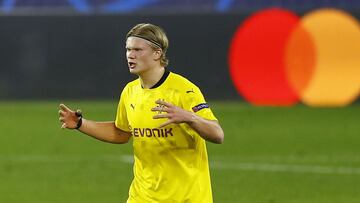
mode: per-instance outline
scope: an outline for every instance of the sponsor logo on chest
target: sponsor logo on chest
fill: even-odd
[[[173,136],[173,131],[172,133],[173,128],[134,128],[132,132],[132,135],[135,137],[161,137],[165,138],[168,137]]]

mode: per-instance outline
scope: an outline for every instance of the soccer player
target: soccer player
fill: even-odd
[[[134,154],[134,178],[130,187],[127,203],[212,203],[212,195],[207,153],[205,141],[216,143],[223,143],[224,134],[222,129],[205,100],[199,88],[184,77],[167,70],[168,61],[166,57],[166,52],[168,48],[168,40],[164,31],[158,26],[151,24],[138,24],[129,31],[126,37],[126,55],[130,73],[138,75],[138,79],[127,84],[121,94],[115,121],[100,122],[84,119],[79,111],[74,111],[60,103],[59,119],[62,123],[62,128],[75,129],[102,141],[113,143],[126,143],[132,138]]]

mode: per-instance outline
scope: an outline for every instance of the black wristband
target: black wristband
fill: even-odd
[[[79,119],[77,123],[77,127],[76,125],[75,129],[79,129],[81,127],[82,123],[82,117],[83,119],[82,112],[79,110],[78,109],[75,113],[75,114]]]

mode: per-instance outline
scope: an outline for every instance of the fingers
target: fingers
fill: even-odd
[[[158,100],[154,103],[158,104],[158,106],[151,109],[151,111],[162,113],[162,112],[166,112],[166,114],[158,114],[154,116],[153,115],[153,119],[157,119],[168,118],[169,120],[168,120],[159,126],[159,128],[161,128],[173,123],[175,122],[171,119],[170,120],[171,115],[170,113],[172,112],[173,105],[169,103],[162,100]]]
[[[61,110],[58,111],[59,115],[60,116],[62,117],[65,116],[65,112]]]
[[[161,105],[168,107],[171,107],[173,105],[170,103],[166,102],[163,100],[158,99],[158,101],[157,99],[155,103]]]
[[[75,111],[72,110],[65,105],[64,104],[60,104],[59,106],[60,110],[58,111],[59,117],[59,121],[61,124],[61,128],[74,129],[76,128],[79,121],[82,117],[82,113],[80,109],[79,109]]]
[[[158,114],[154,116],[153,115],[153,119],[158,119],[165,118],[169,118],[170,117],[169,114]]]
[[[64,118],[63,117],[59,117],[59,122],[64,122]]]
[[[150,110],[152,111],[156,111],[161,113],[164,112],[165,112],[169,113],[173,111],[171,110],[173,106],[171,103],[166,102],[163,100],[157,99],[159,100],[157,100],[154,102],[158,105]]]
[[[168,121],[160,125],[159,128],[161,128],[173,123],[173,121],[169,120]]]
[[[170,118],[170,115],[168,114],[158,114],[154,116],[153,115],[153,119],[169,118]],[[160,125],[159,128],[161,128],[173,123],[175,122],[171,119],[169,119],[169,120]]]
[[[61,110],[67,112],[72,110],[65,105],[64,104],[60,104],[59,107]]]
[[[65,105],[64,104],[60,104],[59,106],[60,110],[58,111],[59,117],[59,121],[61,124],[61,128],[63,129],[68,128],[67,123],[67,121],[71,112],[73,111]]]
[[[155,107],[150,110],[152,111],[165,112],[169,113],[170,111],[170,109],[168,108],[164,108],[164,106],[159,106],[161,107]]]

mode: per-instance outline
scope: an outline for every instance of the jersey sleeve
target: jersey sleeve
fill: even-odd
[[[125,105],[127,98],[127,87],[125,87],[121,94],[120,99],[118,106],[117,111],[115,122],[115,126],[120,129],[124,131],[129,132],[132,130],[130,129],[129,128],[129,124],[127,114],[126,105]]]
[[[195,113],[201,117],[205,119],[212,120],[217,120],[217,119],[214,115],[208,103],[206,102],[204,97],[201,91],[198,87],[194,85],[194,86],[188,89],[184,94],[181,99],[182,99],[183,107],[184,109]]]

